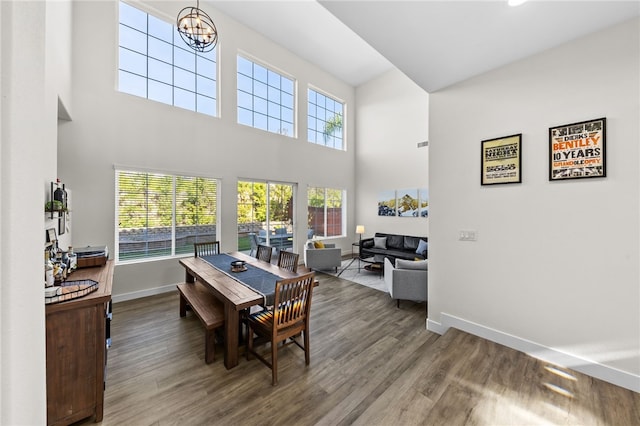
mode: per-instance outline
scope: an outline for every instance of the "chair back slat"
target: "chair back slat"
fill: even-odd
[[[249,233],[249,238],[251,247],[250,256],[254,256],[257,254],[257,250],[259,243],[258,236],[254,233]]]
[[[293,272],[297,272],[299,254],[287,251],[280,250],[278,257],[278,261],[277,265],[282,268],[284,268]]]
[[[274,249],[270,246],[262,245],[258,245],[258,247],[256,253],[256,258],[267,262],[271,262],[272,253],[272,249]]]
[[[310,310],[312,291],[314,279],[314,273],[313,272],[294,278],[279,280],[276,284],[274,307],[274,333],[277,334],[278,330],[289,327],[293,325],[307,320]]]
[[[219,241],[214,241],[212,242],[208,242],[194,243],[194,252],[196,257],[206,256],[219,254],[220,250]]]

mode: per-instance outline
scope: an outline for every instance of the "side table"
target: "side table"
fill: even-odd
[[[360,259],[359,246],[360,246],[359,242],[353,242],[351,246],[351,259],[349,263],[335,276],[339,277],[345,270],[349,269],[353,263],[357,258],[358,261],[358,272],[359,272],[361,268]],[[358,247],[358,251],[356,254],[354,251],[354,247]]]

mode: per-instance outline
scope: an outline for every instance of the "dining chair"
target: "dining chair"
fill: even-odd
[[[299,254],[287,251],[280,250],[278,256],[277,266],[289,270],[293,272],[297,272],[298,262],[299,258]]]
[[[255,256],[257,252],[257,250],[259,243],[257,235],[254,233],[249,233],[249,238],[251,246],[250,256]]]
[[[272,385],[277,384],[277,359],[279,343],[283,342],[283,346],[293,343],[305,351],[305,364],[309,365],[310,361],[309,340],[309,324],[312,293],[314,282],[314,271],[306,274],[293,278],[278,280],[276,284],[274,299],[274,306],[272,310],[265,310],[252,314],[247,318],[248,328],[247,348],[246,355],[247,361],[252,354],[272,370]],[[271,360],[269,361],[254,350],[254,334],[270,342],[271,348]],[[297,342],[296,337],[302,335],[304,343]]]
[[[262,245],[258,245],[256,252],[256,258],[267,262],[271,262],[272,252],[273,248],[270,246]]]
[[[215,241],[211,242],[194,243],[194,247],[195,257],[207,256],[211,255],[215,255],[220,253],[219,241]]]

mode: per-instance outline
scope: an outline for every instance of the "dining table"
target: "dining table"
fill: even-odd
[[[240,315],[242,311],[247,310],[254,306],[262,305],[267,306],[272,303],[275,290],[275,284],[278,279],[293,278],[300,275],[265,261],[260,260],[241,252],[232,252],[209,256],[183,258],[178,261],[185,269],[185,281],[189,283],[202,282],[224,305],[224,363],[226,368],[230,369],[238,365],[239,353]],[[245,261],[245,269],[240,272],[232,271],[231,262],[236,260]]]

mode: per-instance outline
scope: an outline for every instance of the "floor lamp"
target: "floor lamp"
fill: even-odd
[[[363,235],[365,231],[365,227],[362,225],[357,225],[356,227],[356,231],[355,231],[359,236],[359,241],[358,246],[360,247],[362,239],[362,233]]]
[[[357,224],[356,229],[355,233],[359,235],[358,250],[358,255],[357,257],[359,263],[358,265],[358,269],[360,269],[360,255],[362,238],[362,234],[364,234],[365,230],[364,226],[362,225],[358,225]],[[351,260],[337,275],[338,278],[343,272],[349,268],[356,259],[352,254],[352,258]]]

